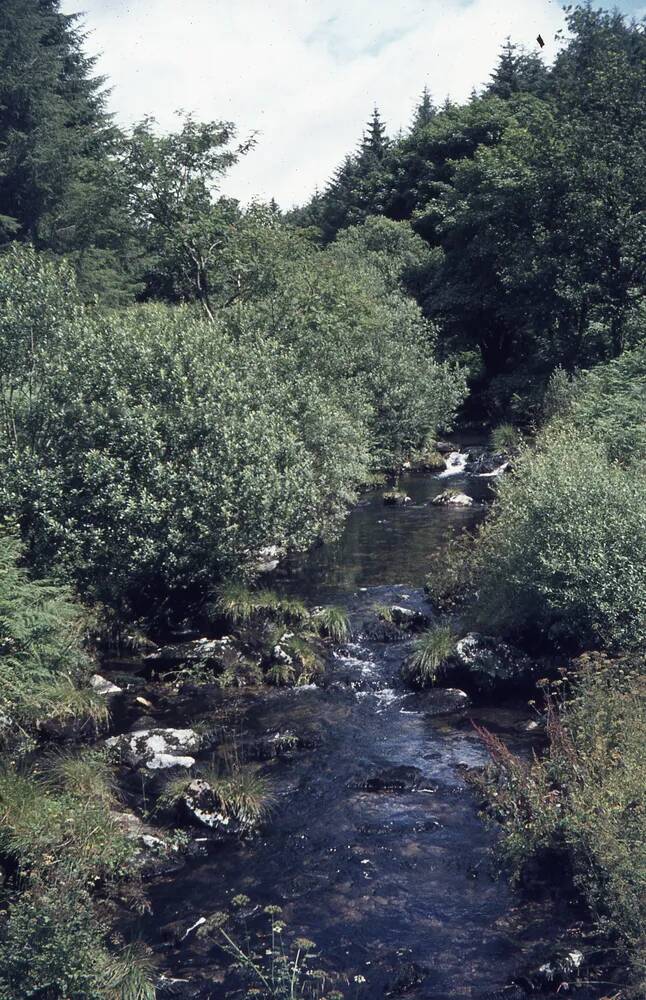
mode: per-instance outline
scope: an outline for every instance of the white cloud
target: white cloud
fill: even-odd
[[[564,23],[560,3],[549,0],[315,0],[83,0],[64,0],[64,10],[74,11],[83,3],[90,52],[100,52],[99,71],[106,74],[114,87],[111,102],[119,121],[127,124],[151,113],[164,129],[174,127],[174,112],[181,107],[203,118],[235,120],[242,135],[260,130],[258,147],[236,166],[225,183],[227,192],[243,199],[275,197],[284,207],[305,200],[317,185],[322,187],[345,154],[354,147],[376,102],[392,133],[407,125],[414,104],[425,83],[439,102],[448,94],[461,101],[473,87],[485,83],[506,35],[532,49],[539,31],[547,43],[543,54],[549,60],[555,51],[554,33]]]

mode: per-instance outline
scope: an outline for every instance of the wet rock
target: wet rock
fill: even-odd
[[[431,504],[436,505],[466,507],[474,505],[474,499],[463,493],[457,493],[450,490],[446,490],[432,499]]]
[[[401,710],[406,711],[418,712],[433,717],[465,711],[470,705],[470,699],[464,691],[456,688],[435,688],[407,696],[401,704]]]
[[[413,961],[408,962],[403,962],[401,966],[397,969],[392,978],[388,981],[384,995],[386,997],[401,997],[405,996],[424,982],[429,973],[429,969]]]
[[[370,641],[385,643],[401,642],[408,638],[407,632],[392,621],[388,621],[375,617],[364,622],[361,629],[363,636]]]
[[[130,732],[140,732],[146,730],[154,729],[157,724],[157,720],[151,716],[147,715],[143,715],[136,718],[130,726]]]
[[[415,790],[419,785],[423,777],[422,771],[418,768],[406,765],[398,765],[385,768],[377,774],[368,778],[354,786],[364,791],[371,792],[409,792]]]
[[[531,687],[535,679],[536,670],[533,661],[521,651],[495,637],[473,632],[468,634],[457,643],[454,655],[442,667],[442,680],[456,680],[479,693],[490,693],[495,690],[511,690]]]
[[[155,728],[128,733],[110,738],[105,741],[106,746],[113,749],[122,762],[134,767],[144,767],[150,770],[160,770],[174,767],[191,768],[195,763],[195,758],[189,754],[198,750],[201,744],[201,739],[195,731],[190,729]]]
[[[453,451],[453,446],[450,442],[438,441],[435,444],[435,448],[440,454],[445,455],[449,454]]]
[[[428,627],[430,623],[429,618],[420,611],[397,605],[392,605],[389,610],[390,617],[392,621],[396,626],[413,631],[422,631]]]
[[[241,824],[223,812],[221,802],[218,795],[209,783],[202,779],[195,779],[188,785],[183,797],[184,809],[190,820],[217,832],[227,834],[238,834],[243,830]]]
[[[396,506],[400,506],[408,504],[412,502],[411,497],[400,491],[393,490],[383,494],[383,501],[385,505]]]
[[[579,978],[584,965],[584,956],[582,952],[576,949],[571,949],[555,955],[547,962],[528,974],[526,981],[534,991],[539,990],[562,991],[566,986],[571,985]]]
[[[254,569],[258,573],[265,573],[270,572],[277,568],[282,554],[281,550],[277,545],[272,545],[261,548],[257,553],[253,562]]]
[[[143,659],[147,665],[155,668],[174,669],[186,664],[203,664],[218,671],[223,670],[239,660],[240,655],[235,646],[231,637],[227,636],[220,639],[214,639],[202,638],[182,643],[163,646],[146,655]]]
[[[107,697],[117,695],[122,693],[122,688],[114,684],[100,674],[93,674],[90,680],[90,685],[96,693]]]
[[[246,752],[249,759],[254,760],[269,760],[289,754],[298,750],[313,749],[320,742],[314,736],[306,737],[295,734],[292,730],[288,729],[267,734],[247,745]]]
[[[491,475],[508,462],[509,456],[504,452],[483,452],[481,453],[470,453],[465,470],[472,475]]]

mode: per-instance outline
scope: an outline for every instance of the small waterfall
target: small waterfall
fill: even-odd
[[[443,472],[439,474],[438,478],[444,478],[460,474],[464,472],[468,458],[468,454],[459,452],[451,452],[445,459],[446,468]]]
[[[487,478],[496,477],[500,475],[506,471],[510,464],[508,461],[505,461],[497,468],[490,472],[481,473],[477,474],[477,478]]]

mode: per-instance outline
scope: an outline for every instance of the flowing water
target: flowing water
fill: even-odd
[[[464,776],[464,768],[484,763],[485,755],[471,724],[471,717],[483,721],[523,752],[530,747],[524,724],[530,715],[527,705],[480,707],[460,716],[433,716],[424,694],[410,694],[399,680],[399,667],[408,650],[406,643],[376,643],[362,636],[362,624],[376,602],[428,609],[422,590],[425,575],[441,562],[443,548],[455,533],[482,518],[482,507],[454,509],[429,505],[431,498],[449,485],[479,496],[488,482],[466,477],[457,462],[452,479],[410,474],[399,482],[413,502],[403,507],[385,507],[379,491],[363,499],[351,514],[341,538],[279,568],[272,585],[316,603],[339,602],[350,611],[353,641],[334,653],[323,686],[255,694],[197,696],[191,718],[225,712],[235,718],[242,744],[288,730],[300,739],[301,748],[262,764],[276,795],[272,815],[259,835],[247,841],[213,845],[179,871],[156,879],[150,886],[152,913],[142,929],[157,948],[168,975],[184,981],[182,995],[218,998],[226,994],[221,982],[226,960],[218,946],[191,933],[177,942],[196,921],[226,907],[232,898],[242,892],[258,905],[279,904],[290,930],[317,942],[326,966],[348,975],[347,996],[378,1000],[389,995],[440,1000],[495,996],[524,965],[544,957],[555,914],[545,903],[521,901],[503,880],[493,879],[490,852],[492,836],[478,817],[476,799]]]

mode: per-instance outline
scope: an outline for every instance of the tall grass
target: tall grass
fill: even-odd
[[[350,628],[348,615],[344,608],[337,606],[326,606],[316,610],[314,614],[314,621],[321,635],[328,638],[335,642],[340,643],[347,641],[350,635]]]
[[[438,670],[453,652],[455,648],[456,638],[450,626],[437,626],[421,634],[413,643],[413,652],[403,666],[403,675],[406,680],[418,687],[425,687],[434,684],[437,678]]]
[[[492,767],[479,781],[491,805],[491,813],[502,826],[501,855],[516,877],[531,858],[545,857],[548,852],[566,858],[568,863],[558,862],[558,873],[571,869],[576,886],[587,902],[601,932],[622,950],[632,963],[636,982],[646,988],[646,754],[646,686],[643,656],[625,657],[613,661],[599,654],[582,657],[565,700],[551,700],[548,712],[548,748],[543,758],[525,762],[514,756],[496,736],[480,731],[492,757]]]

